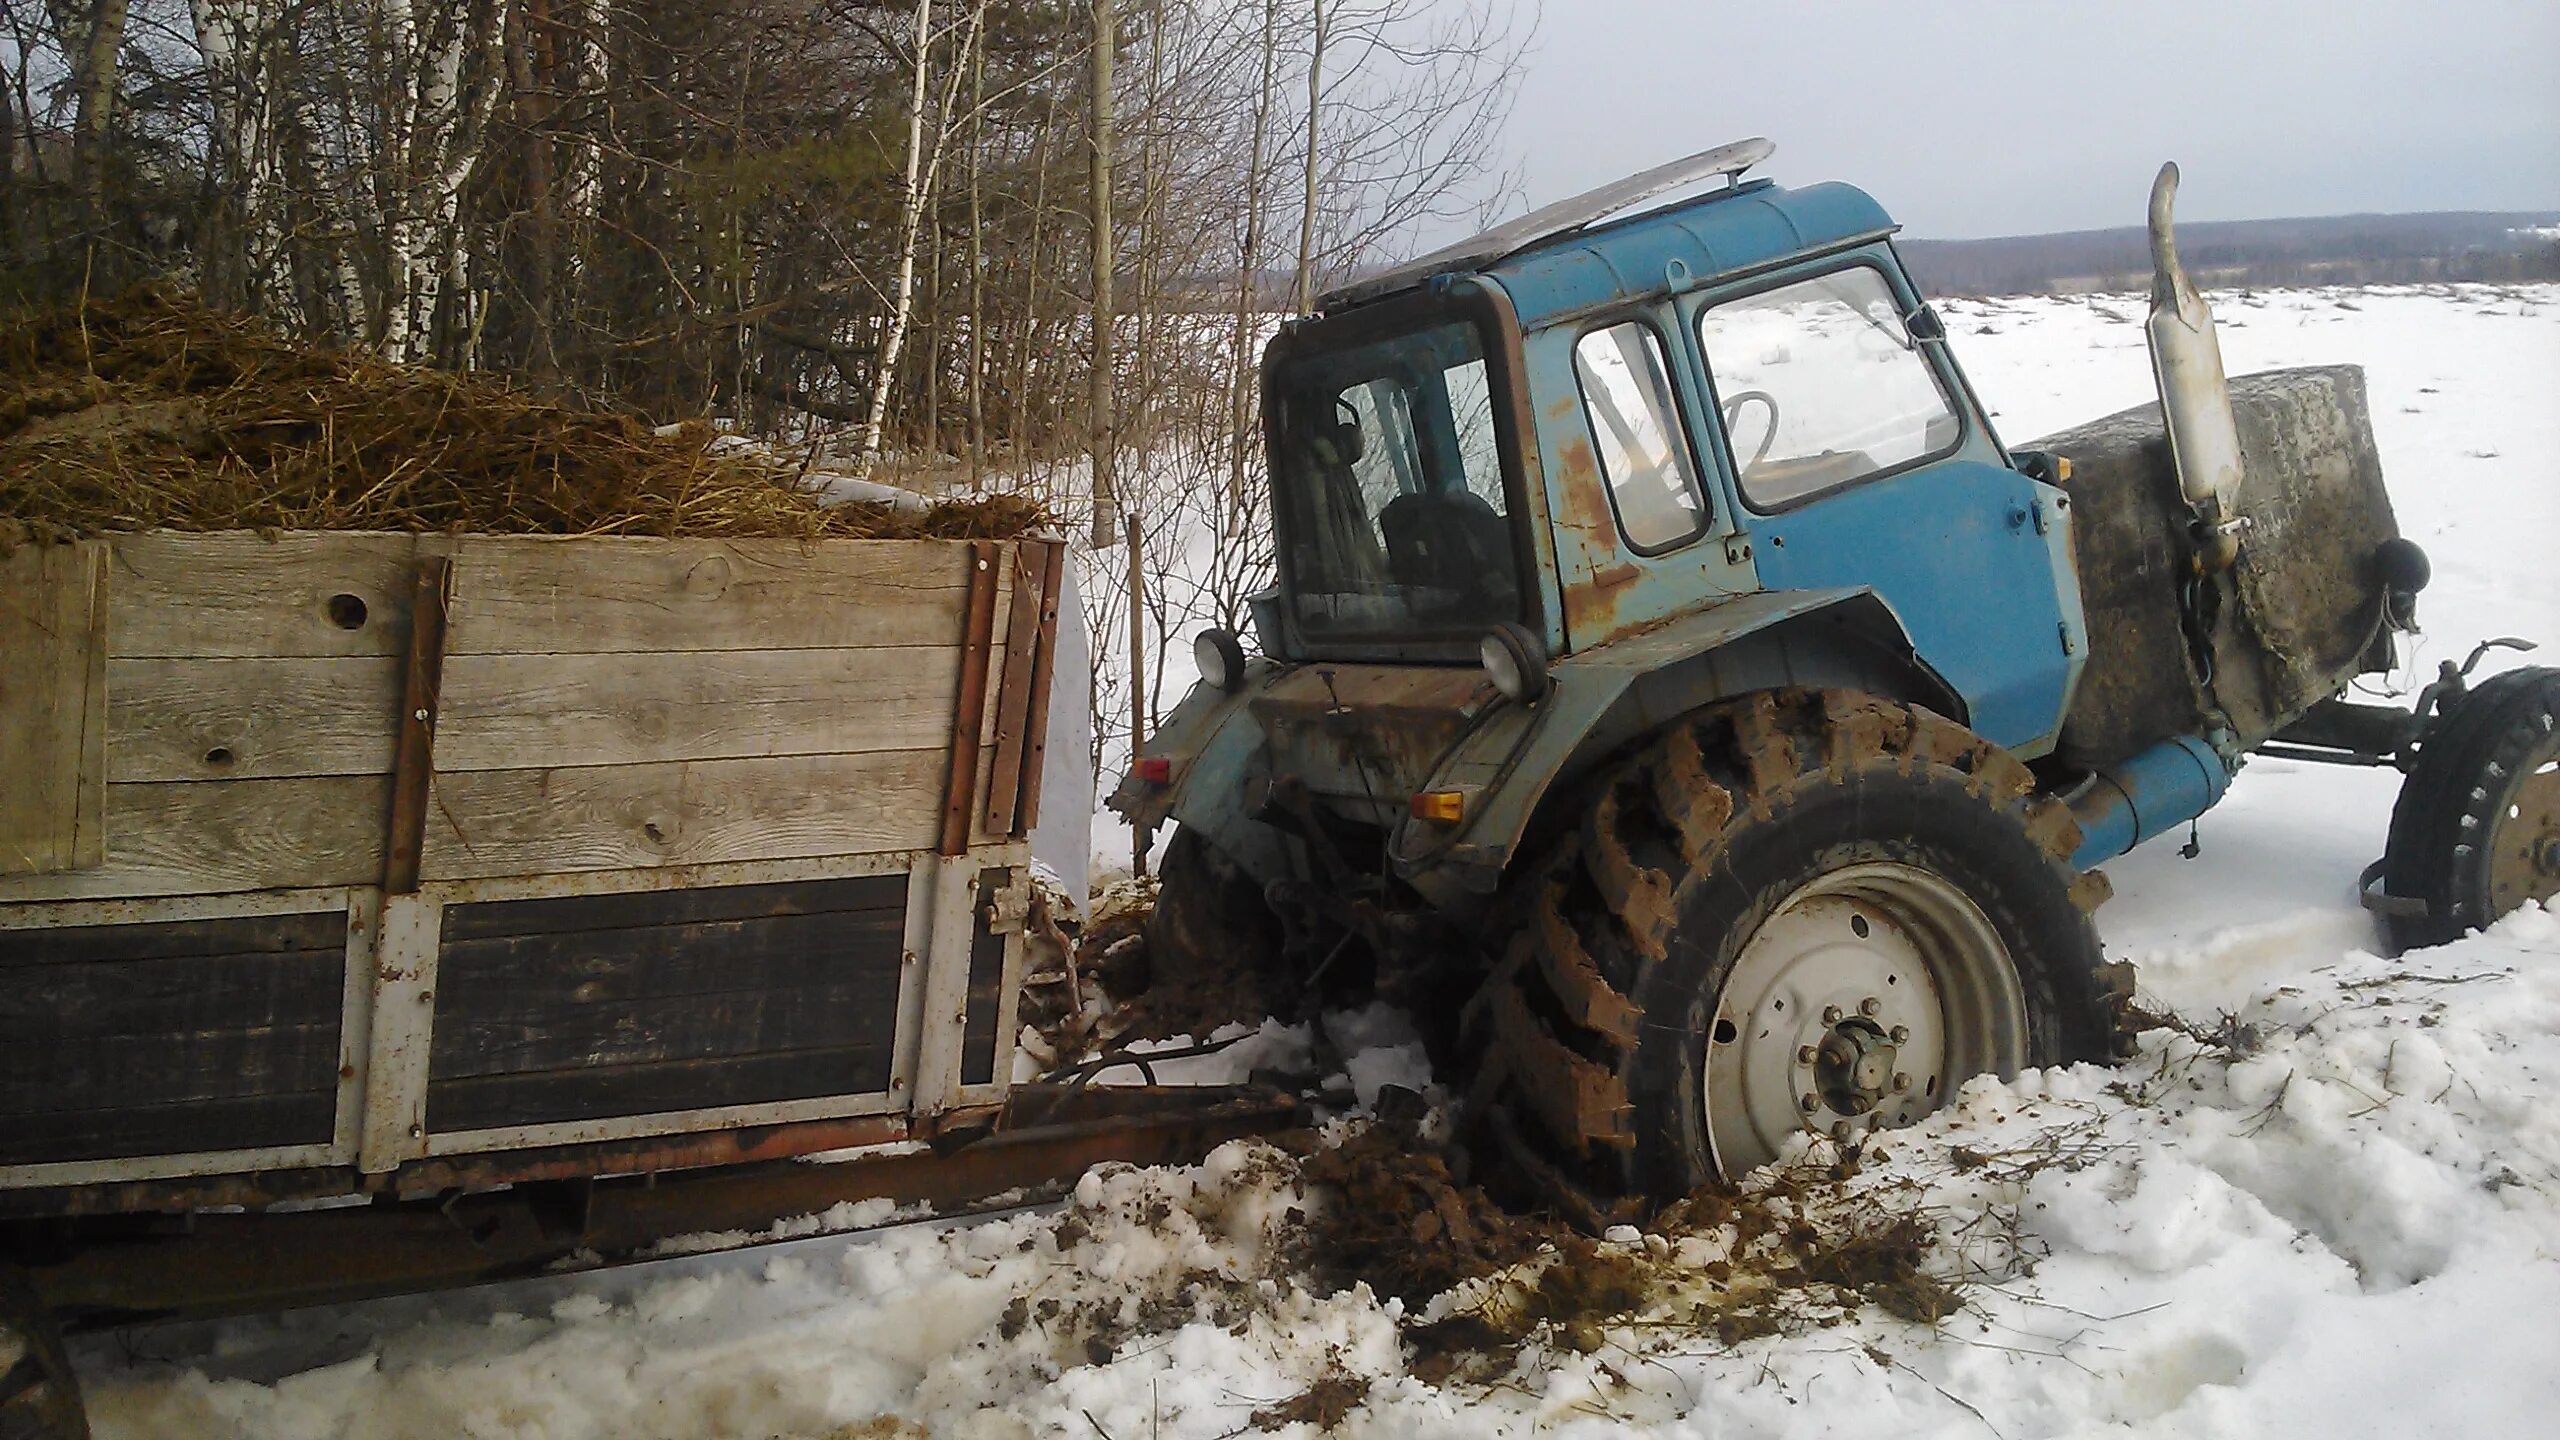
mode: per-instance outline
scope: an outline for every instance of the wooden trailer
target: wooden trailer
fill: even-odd
[[[70,1216],[459,1191],[517,1182],[767,1159],[946,1132],[994,1113],[1010,1082],[1031,827],[1039,796],[1064,547],[1051,541],[710,540],[316,533],[150,533],[18,548],[0,560],[0,1216]]]

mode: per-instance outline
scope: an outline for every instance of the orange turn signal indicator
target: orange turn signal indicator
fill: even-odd
[[[1443,824],[1455,824],[1463,820],[1465,812],[1465,796],[1463,791],[1453,790],[1417,792],[1409,801],[1409,813],[1413,818]]]

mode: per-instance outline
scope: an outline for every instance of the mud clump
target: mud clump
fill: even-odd
[[[1307,1151],[1302,1160],[1303,1179],[1327,1200],[1308,1223],[1305,1254],[1312,1277],[1337,1289],[1365,1281],[1377,1294],[1417,1306],[1459,1285],[1520,1264],[1572,1238],[1572,1232],[1553,1220],[1506,1211],[1479,1187],[1457,1183],[1446,1155],[1422,1145],[1411,1132],[1373,1125],[1338,1145]]]
[[[1405,1302],[1411,1373],[1428,1383],[1491,1379],[1512,1370],[1532,1347],[1588,1353],[1629,1340],[1629,1331],[1706,1336],[1725,1346],[1840,1323],[1869,1308],[1911,1323],[1936,1325],[1964,1307],[1964,1290],[1939,1272],[1940,1240],[1934,1219],[1891,1189],[1856,1186],[1854,1166],[1811,1163],[1756,1176],[1748,1188],[1712,1186],[1659,1210],[1637,1236],[1598,1241],[1554,1217],[1506,1211],[1481,1189],[1454,1179],[1449,1159],[1405,1132],[1381,1124],[1302,1156],[1302,1177],[1318,1201],[1304,1232],[1301,1265],[1313,1285],[1338,1290],[1356,1282]]]
[[[1342,1367],[1337,1357],[1335,1365],[1304,1392],[1280,1404],[1255,1411],[1250,1422],[1256,1429],[1274,1429],[1296,1424],[1310,1424],[1329,1434],[1366,1402],[1374,1381],[1369,1377],[1355,1374]]]

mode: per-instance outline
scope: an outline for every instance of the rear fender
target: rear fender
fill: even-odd
[[[1886,603],[1865,586],[1760,593],[1724,601],[1556,662],[1550,694],[1533,706],[1503,703],[1457,745],[1435,773],[1429,788],[1466,794],[1465,817],[1455,827],[1412,818],[1401,824],[1391,851],[1399,874],[1440,908],[1462,914],[1479,907],[1524,843],[1559,821],[1583,775],[1680,716],[1732,696],[1785,687],[1847,688],[1905,701],[1964,722],[1968,712],[1954,689],[1915,654],[1907,632]]]
[[[1242,799],[1248,783],[1265,770],[1263,730],[1251,710],[1252,699],[1288,673],[1290,667],[1265,659],[1249,661],[1243,680],[1232,693],[1198,682],[1147,738],[1143,754],[1167,761],[1171,778],[1164,784],[1141,779],[1133,767],[1110,798],[1108,808],[1137,824],[1156,830],[1172,819],[1196,830],[1259,881],[1291,875],[1293,861],[1284,832],[1246,816]]]

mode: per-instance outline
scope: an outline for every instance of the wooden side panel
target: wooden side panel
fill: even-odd
[[[380,878],[390,778],[376,775],[164,784],[111,784],[107,788],[108,847],[102,867],[68,874],[0,877],[0,902],[108,898],[372,884]]]
[[[391,767],[402,672],[397,658],[383,657],[109,660],[107,671],[109,717],[106,748],[109,777],[118,782],[160,782],[388,773]]]
[[[881,1092],[889,1087],[902,963],[906,878],[895,875],[593,897],[449,906],[438,965],[438,1006],[429,1071],[428,1123],[440,1132]]]
[[[325,1143],[331,1138],[337,1090],[346,929],[344,911],[8,932],[0,949],[0,1165]]]
[[[92,652],[93,764],[0,764],[0,774],[73,775],[90,790],[92,870],[33,875],[0,863],[0,903],[371,884],[382,877],[414,571],[422,556],[455,556],[431,782],[424,795],[423,878],[435,880],[894,852],[932,846],[948,831],[972,834],[973,792],[983,789],[998,706],[962,696],[964,650],[999,648],[1019,606],[1003,605],[1013,566],[1001,565],[989,596],[977,560],[1003,547],[956,542],[671,541],[610,538],[144,534],[102,543],[104,653]],[[949,766],[954,715],[976,717],[957,775]],[[0,810],[33,790],[7,785]],[[10,724],[0,745],[32,732]]]
[[[431,880],[653,867],[726,861],[864,854],[928,848],[935,842],[946,759],[941,751],[892,751],[883,753],[720,760],[661,764],[446,773],[437,776],[427,823],[423,876]]]
[[[618,653],[709,649],[744,650],[949,644],[968,590],[968,546],[965,542],[616,539],[472,537],[459,547],[450,654]]]
[[[104,740],[106,725],[104,546],[96,541],[70,545],[22,545],[0,559],[0,876],[93,868],[103,862]]]
[[[397,656],[405,652],[411,557],[427,542],[406,535],[287,533],[269,540],[250,533],[148,533],[111,540],[110,658],[211,657]]]
[[[946,645],[757,651],[697,650],[650,654],[455,655],[446,664],[436,758],[442,772],[932,749],[946,742],[957,678],[958,654]]]
[[[938,748],[947,740],[959,662],[955,649],[917,647],[451,657],[445,666],[435,754],[439,772]],[[402,681],[398,659],[382,657],[108,661],[106,765],[114,782],[156,782],[388,773]]]

